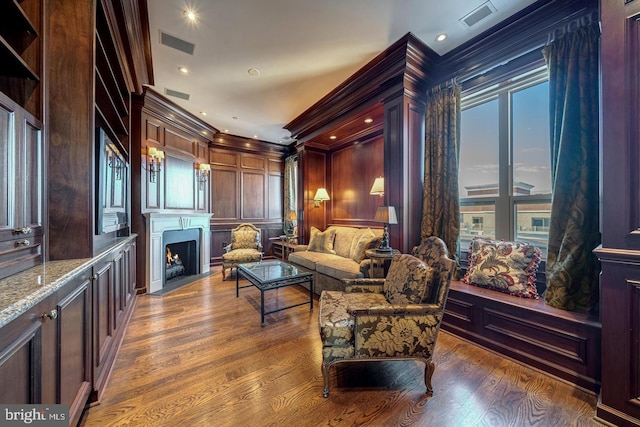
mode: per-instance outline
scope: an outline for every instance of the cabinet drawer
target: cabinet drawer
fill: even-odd
[[[14,236],[14,239],[0,240],[0,279],[4,278],[16,273],[32,267],[41,264],[43,259],[43,239],[41,234],[30,234],[28,235]]]

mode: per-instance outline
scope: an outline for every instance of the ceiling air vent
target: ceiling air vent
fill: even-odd
[[[459,20],[468,27],[471,27],[479,22],[496,11],[496,9],[490,1],[487,1],[477,8]]]
[[[167,46],[178,50],[188,54],[193,55],[195,47],[194,44],[176,37],[168,34],[162,31],[160,33],[161,39],[161,43]]]
[[[184,93],[177,91],[171,89],[165,88],[165,95],[174,97],[186,100],[189,100],[190,96],[189,94]]]

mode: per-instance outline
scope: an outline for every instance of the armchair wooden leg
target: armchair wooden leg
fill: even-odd
[[[431,380],[435,369],[435,365],[432,360],[429,360],[425,362],[425,381],[426,391],[429,395],[433,393],[433,388]]]
[[[323,362],[321,368],[324,382],[323,397],[327,398],[329,394],[329,372],[330,364]]]
[[[222,272],[223,276],[223,280],[225,280],[226,276],[226,269],[223,265]]]

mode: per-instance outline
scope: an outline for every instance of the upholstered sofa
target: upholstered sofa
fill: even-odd
[[[379,246],[383,230],[342,226],[330,226],[323,233],[313,227],[308,246],[299,245],[295,251],[289,255],[288,262],[304,270],[314,272],[314,292],[319,295],[324,290],[344,290],[342,279],[348,278],[352,279],[369,277],[370,260],[366,259],[364,251]]]

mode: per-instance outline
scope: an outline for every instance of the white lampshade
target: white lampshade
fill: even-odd
[[[371,188],[370,193],[372,195],[377,195],[381,197],[384,195],[384,179],[382,176],[376,178]]]
[[[318,188],[314,197],[314,201],[326,201],[330,200],[330,198],[326,189],[324,188]]]

